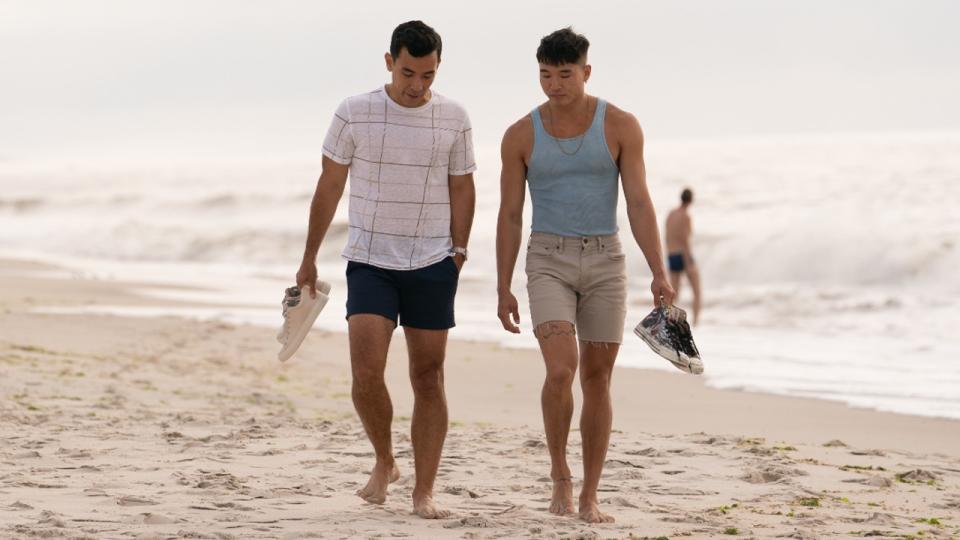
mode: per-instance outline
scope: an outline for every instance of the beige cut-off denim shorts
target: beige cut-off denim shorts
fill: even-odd
[[[569,237],[537,232],[533,232],[529,238],[526,261],[527,285],[533,328],[550,321],[566,321],[575,325],[579,340],[587,342],[622,343],[626,313],[626,286],[625,255],[617,235],[593,237]]]

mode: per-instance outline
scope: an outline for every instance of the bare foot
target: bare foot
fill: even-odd
[[[430,495],[425,497],[414,498],[414,513],[425,519],[441,519],[449,517],[451,513],[450,511],[438,508]]]
[[[366,501],[375,504],[384,504],[386,497],[387,489],[390,483],[394,482],[400,478],[400,473],[395,463],[388,466],[377,463],[374,467],[366,486],[355,493]]]
[[[572,481],[570,477],[558,479],[554,481],[552,498],[550,503],[549,510],[552,513],[561,516],[576,513],[573,502]]]
[[[580,507],[579,518],[589,523],[612,523],[615,521],[613,517],[607,514],[600,512],[597,502],[591,502],[589,503],[581,503]]]

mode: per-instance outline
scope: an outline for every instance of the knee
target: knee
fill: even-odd
[[[581,375],[581,385],[584,392],[597,391],[607,391],[610,386],[611,377],[612,373],[610,369],[601,368],[597,369],[592,369],[582,370]]]
[[[557,389],[568,388],[572,385],[575,374],[575,368],[567,366],[554,366],[547,369],[545,384],[549,387]]]
[[[442,393],[443,387],[443,372],[441,364],[420,369],[411,372],[411,383],[415,394],[419,396],[432,396]]]
[[[385,384],[383,371],[364,366],[353,366],[353,386],[355,390],[364,393],[374,390],[381,387]]]

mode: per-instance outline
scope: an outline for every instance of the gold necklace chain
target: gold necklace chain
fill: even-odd
[[[579,141],[576,149],[572,153],[565,150],[560,141],[560,138],[554,136],[548,132],[547,133],[555,142],[558,148],[564,154],[570,156],[576,155],[580,151],[589,129],[589,125],[586,131],[578,136]],[[554,116],[548,100],[547,105],[551,127],[555,127]],[[589,99],[586,106],[589,108]]]

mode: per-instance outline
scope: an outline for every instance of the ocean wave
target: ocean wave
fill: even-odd
[[[192,228],[182,225],[162,225],[133,221],[126,221],[116,225],[106,232],[78,231],[75,236],[58,238],[56,243],[62,246],[62,251],[77,256],[108,260],[158,262],[188,262],[258,264],[274,264],[298,259],[302,253],[307,229],[288,230],[247,227],[242,229],[220,230],[209,227]],[[344,243],[348,228],[346,222],[334,222],[330,227],[321,251],[321,257],[337,257]],[[51,246],[50,251],[58,251]]]
[[[248,206],[268,207],[275,205],[302,204],[305,210],[312,197],[312,192],[304,191],[296,193],[270,193],[272,192],[239,194],[233,193],[220,193],[208,195],[196,199],[171,201],[173,205],[180,205],[196,209],[227,209]]]
[[[813,139],[785,144],[676,144],[650,153],[650,185],[661,220],[675,204],[679,188],[687,184],[695,188],[693,252],[700,268],[708,302],[727,286],[744,292],[756,286],[794,284],[821,292],[871,286],[897,290],[908,286],[960,294],[960,280],[955,270],[960,264],[960,224],[952,203],[960,193],[955,177],[960,168],[960,148],[954,140],[829,141],[818,143]],[[314,186],[316,162],[294,164],[274,162],[255,167],[207,165],[111,170],[59,169],[27,175],[0,172],[0,227],[9,230],[1,237],[5,245],[108,258],[156,260],[265,261],[292,248],[299,253]],[[853,314],[897,310],[898,298],[838,299],[813,297],[784,289],[773,292],[772,298],[723,297],[725,303],[743,306],[782,304],[811,314],[824,305]],[[476,217],[471,239],[471,268],[482,268],[489,281],[496,272],[493,254],[499,197],[496,189],[486,189],[478,180]],[[631,283],[649,275],[645,259],[631,239],[624,205],[620,205],[621,236],[626,245]],[[335,226],[323,245],[334,253],[344,245]],[[343,219],[344,200],[337,216]]]
[[[28,198],[4,199],[0,199],[0,212],[7,211],[11,211],[17,213],[31,212],[39,209],[47,203],[44,199],[35,197],[26,197]]]

